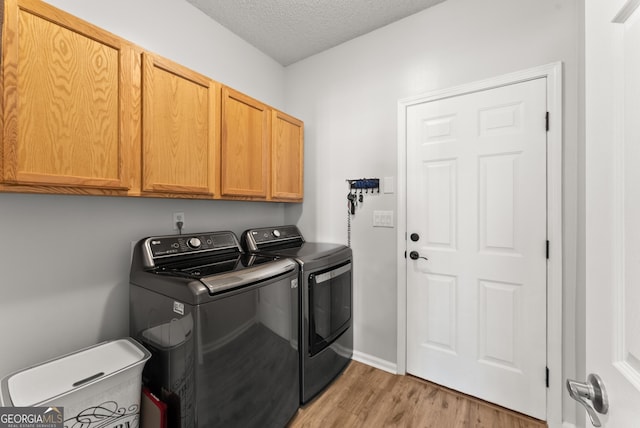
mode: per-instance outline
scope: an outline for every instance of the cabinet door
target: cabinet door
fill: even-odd
[[[215,82],[184,67],[152,54],[143,53],[143,64],[142,192],[213,195],[214,191],[214,171],[217,133],[216,114],[219,89]]]
[[[300,201],[303,197],[303,122],[281,112],[274,110],[272,116],[271,163],[271,200]]]
[[[131,148],[132,133],[130,96],[132,47],[123,40],[37,0],[7,0],[5,6],[3,66],[2,70],[4,82],[3,94],[4,110],[2,177],[4,182],[15,185],[58,186],[79,188],[118,189],[124,191],[128,188],[125,157]]]
[[[229,196],[248,197],[252,199],[266,199],[269,180],[268,166],[269,162],[269,141],[270,111],[267,106],[249,97],[227,87],[222,88],[222,126],[221,149],[221,187],[223,196]]]

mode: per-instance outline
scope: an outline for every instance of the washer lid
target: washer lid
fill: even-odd
[[[249,267],[242,270],[238,271],[201,278],[201,282],[208,288],[210,294],[213,295],[244,287],[248,285],[257,284],[270,279],[285,275],[297,270],[298,266],[294,260],[283,258]]]

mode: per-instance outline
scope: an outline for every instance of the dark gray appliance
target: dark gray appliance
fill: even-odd
[[[134,249],[130,277],[130,335],[145,345],[153,354],[143,370],[143,383],[168,404],[169,426],[173,428],[214,427],[284,427],[297,410],[299,405],[298,301],[298,265],[292,259],[248,254],[243,251],[235,234],[231,232],[208,232],[195,234],[149,237],[138,242]]]
[[[254,254],[287,257],[293,258],[300,266],[300,389],[300,402],[306,403],[328,386],[346,367],[352,358],[353,350],[352,307],[352,252],[350,248],[339,244],[306,242],[296,226],[287,226],[250,229],[242,233],[242,243],[245,249]]]

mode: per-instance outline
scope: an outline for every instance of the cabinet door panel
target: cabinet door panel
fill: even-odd
[[[5,116],[4,137],[3,180],[8,183],[120,189],[127,189],[126,163],[122,160],[124,152],[130,148],[130,126],[127,122],[131,106],[118,101],[131,83],[131,71],[125,66],[130,63],[131,47],[121,40],[41,2],[29,0],[9,1],[6,8],[5,27],[5,46],[3,59]]]
[[[245,196],[259,198],[266,198],[269,180],[268,170],[269,152],[268,148],[269,142],[270,111],[267,106],[234,90],[224,87],[222,94],[222,134],[221,147],[222,158],[221,173],[222,196]]]
[[[213,173],[215,142],[215,103],[217,86],[213,81],[181,66],[153,55],[145,53],[143,57],[144,80],[143,85],[143,175],[142,190],[146,192],[159,192],[205,194],[213,195]]]
[[[297,201],[302,200],[303,194],[303,122],[283,113],[274,110],[272,117],[271,164],[271,199],[278,200]]]

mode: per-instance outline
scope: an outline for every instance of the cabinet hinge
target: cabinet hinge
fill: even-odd
[[[550,243],[548,239],[546,242],[546,258],[549,259],[550,253]]]
[[[546,131],[549,131],[550,127],[550,117],[549,112],[546,112],[545,119],[545,123]]]
[[[549,388],[550,384],[550,372],[548,367],[546,367],[546,387]]]

